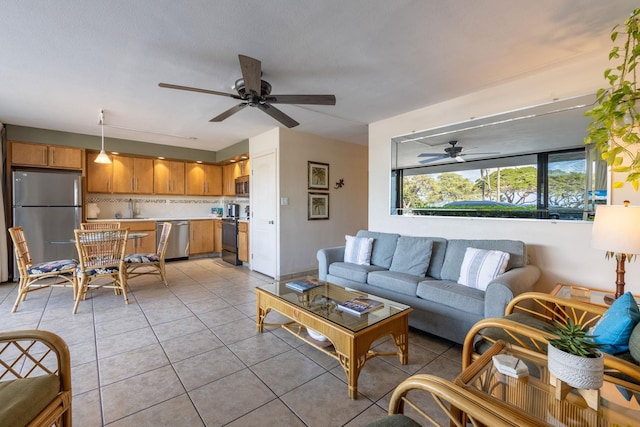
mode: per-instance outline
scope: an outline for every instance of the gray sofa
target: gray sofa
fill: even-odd
[[[317,253],[320,279],[409,305],[413,308],[409,322],[411,326],[461,344],[470,328],[478,321],[487,317],[503,317],[506,306],[515,295],[532,290],[541,273],[538,268],[528,264],[525,243],[514,240],[472,240],[403,236],[396,234],[360,230],[356,236],[374,238],[370,265],[361,265],[344,262],[345,246],[321,249]],[[510,256],[506,271],[491,281],[485,291],[457,283],[467,247],[508,252]],[[425,274],[415,274],[415,265],[421,259],[428,264]],[[430,256],[424,254],[430,249]]]

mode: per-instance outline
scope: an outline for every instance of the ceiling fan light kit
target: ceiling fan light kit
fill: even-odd
[[[100,118],[99,122],[101,126],[101,150],[100,152],[94,161],[95,163],[104,164],[110,164],[111,162],[110,158],[106,153],[104,147],[104,112],[101,108],[100,113]]]
[[[220,122],[224,120],[248,106],[258,108],[290,129],[300,124],[295,120],[271,104],[296,104],[319,105],[335,105],[336,100],[334,95],[271,95],[272,85],[261,79],[262,74],[261,61],[244,55],[239,55],[239,59],[242,77],[236,81],[233,87],[239,94],[234,94],[165,83],[159,83],[159,87],[189,91],[228,97],[241,101],[239,104],[223,112],[209,121],[212,122]]]

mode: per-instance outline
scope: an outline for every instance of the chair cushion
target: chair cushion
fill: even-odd
[[[392,414],[368,424],[367,423],[367,427],[420,427],[421,425],[409,417],[403,414]]]
[[[32,275],[42,274],[55,272],[60,271],[68,270],[72,270],[77,267],[78,261],[71,259],[66,259],[64,260],[58,260],[40,263],[33,265],[27,269],[28,273]]]
[[[100,267],[90,268],[88,269],[83,273],[89,276],[105,274],[111,274],[119,272],[119,267],[115,266],[111,266],[107,267]],[[78,267],[77,272],[78,276],[83,274],[80,268],[81,267]]]
[[[430,261],[433,243],[432,239],[421,237],[399,236],[394,255],[389,270],[425,277],[426,272]]]
[[[640,320],[640,311],[636,302],[631,292],[627,292],[614,301],[594,328],[592,334],[595,336],[594,341],[602,345],[601,351],[611,354],[617,354],[629,350],[629,339],[634,328]]]
[[[640,364],[640,322],[634,328],[629,339],[629,349],[631,357],[633,358],[636,364]]]
[[[485,291],[490,282],[499,275],[505,272],[510,257],[510,253],[494,250],[487,250],[468,247],[466,251],[461,267],[458,283]]]
[[[351,263],[359,265],[370,265],[371,256],[374,239],[369,237],[356,237],[348,235],[345,236],[346,242],[344,256],[344,263]]]
[[[144,254],[142,253],[138,253],[134,254],[129,254],[125,256],[125,262],[130,263],[146,263],[159,262],[161,258],[155,253]]]
[[[0,420],[0,425],[7,427],[21,427],[26,425],[40,413],[58,394],[60,390],[59,376],[51,374],[40,376],[13,380],[0,382]]]

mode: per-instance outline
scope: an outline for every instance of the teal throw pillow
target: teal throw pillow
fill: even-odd
[[[598,322],[593,331],[594,341],[602,345],[601,351],[611,354],[617,354],[628,350],[630,337],[633,330],[640,320],[640,311],[636,302],[631,292],[627,292],[616,300],[603,315],[602,319]]]

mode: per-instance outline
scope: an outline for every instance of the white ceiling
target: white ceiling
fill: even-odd
[[[4,1],[0,13],[0,121],[4,123],[99,136],[99,109],[105,109],[105,136],[216,151],[279,125],[277,121],[255,108],[246,108],[220,124],[208,121],[238,102],[226,97],[158,88],[162,82],[227,92],[240,76],[238,53],[262,60],[263,79],[272,84],[274,94],[336,94],[336,106],[278,106],[301,124],[295,129],[336,139],[367,144],[367,124],[485,88],[597,52],[607,55],[611,44],[608,36],[613,25],[623,22],[633,8],[631,0],[412,0],[183,0],[52,0]],[[197,138],[185,139],[159,135],[166,134]],[[139,132],[115,127],[143,130]]]

